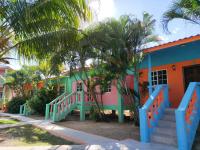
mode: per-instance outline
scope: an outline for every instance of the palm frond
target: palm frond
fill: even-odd
[[[163,29],[168,32],[169,32],[168,27],[169,22],[175,19],[182,19],[187,20],[193,23],[200,25],[200,1],[198,0],[176,0],[169,9],[163,15],[162,19]]]

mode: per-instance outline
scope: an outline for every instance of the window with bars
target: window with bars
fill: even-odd
[[[152,74],[152,85],[165,84],[167,84],[167,71],[165,70],[158,70],[156,71],[152,71],[151,76]]]
[[[77,84],[76,88],[77,92],[81,92],[83,90],[82,87],[82,83],[81,82],[77,83]]]

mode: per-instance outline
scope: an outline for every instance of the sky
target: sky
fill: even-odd
[[[187,21],[178,19],[171,22],[170,21],[169,28],[171,34],[166,34],[163,30],[161,22],[162,15],[170,6],[173,0],[91,0],[90,6],[94,11],[94,21],[90,23],[92,24],[94,22],[101,21],[109,17],[119,18],[122,15],[133,15],[140,19],[142,19],[142,14],[143,12],[147,12],[152,15],[155,20],[156,18],[155,34],[159,35],[162,40],[161,43],[165,43],[194,35],[200,33],[200,27],[197,25],[190,23]],[[19,62],[19,60],[15,60],[11,61],[11,67],[17,69],[19,69],[22,64],[24,64],[24,61]]]
[[[156,21],[155,34],[159,35],[163,41],[161,42],[164,43],[193,35],[200,33],[200,28],[198,25],[192,24],[187,21],[179,19],[170,22],[169,27],[171,34],[164,33],[161,22],[162,15],[171,5],[173,0],[98,0],[94,0],[93,3],[95,4],[91,5],[96,9],[98,8],[98,15],[94,16],[98,18],[98,22],[103,20],[107,17],[111,17],[118,18],[122,15],[133,15],[142,20],[142,16],[143,12],[147,12],[152,15],[155,20],[156,18]],[[98,2],[100,4],[98,7]]]

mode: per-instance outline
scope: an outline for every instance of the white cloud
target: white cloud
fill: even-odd
[[[115,13],[115,5],[114,0],[91,0],[90,4],[89,4],[91,8],[94,12],[94,21],[100,21],[108,17],[113,17]]]

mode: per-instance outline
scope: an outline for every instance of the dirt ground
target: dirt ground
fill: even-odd
[[[85,132],[94,134],[102,136],[119,140],[130,139],[130,138],[132,139],[139,140],[139,130],[137,126],[136,128],[132,122],[128,122],[120,124],[121,123],[115,122],[97,122],[90,120],[82,121],[84,122],[79,121],[79,116],[72,116],[68,118],[69,120],[64,121],[56,123],[58,125],[70,128],[77,130],[83,131]],[[70,119],[74,119],[75,120],[70,120]]]
[[[125,119],[125,123],[118,123],[117,118],[117,116],[112,119],[110,119],[110,122],[98,122],[91,120],[90,120],[88,116],[86,116],[86,120],[82,122],[79,119],[79,113],[77,112],[73,113],[75,114],[69,115],[65,120],[55,123],[58,125],[77,130],[82,131],[93,134],[102,136],[119,140],[129,139],[131,138],[132,139],[139,140],[139,128],[134,125],[133,122],[128,119]],[[31,118],[36,119],[44,119],[44,117],[40,116],[30,116]]]

